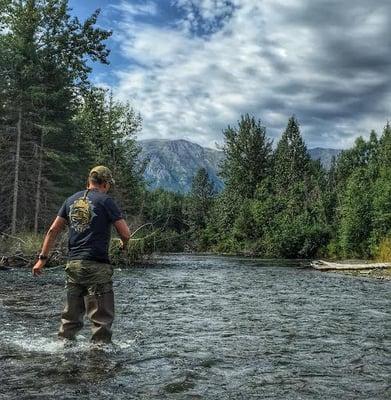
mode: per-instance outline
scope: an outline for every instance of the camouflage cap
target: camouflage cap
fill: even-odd
[[[92,175],[97,178],[114,186],[115,182],[115,181],[112,176],[110,169],[104,166],[96,166],[90,171],[89,176],[91,179]]]

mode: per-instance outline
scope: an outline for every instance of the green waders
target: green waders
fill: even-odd
[[[77,333],[83,326],[83,321],[85,313],[92,323],[92,336],[91,341],[110,343],[112,334],[111,327],[114,317],[114,297],[112,283],[113,267],[109,264],[101,263],[88,260],[72,260],[67,262],[65,269],[66,275],[67,298],[64,310],[62,314],[60,329],[58,335],[63,338],[74,339]]]

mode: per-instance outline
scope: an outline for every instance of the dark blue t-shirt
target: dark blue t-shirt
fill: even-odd
[[[95,189],[90,191],[86,194],[86,190],[78,192],[68,198],[64,203],[58,213],[58,216],[67,219],[69,226],[69,239],[68,246],[69,250],[68,257],[71,260],[81,259],[102,262],[109,262],[108,254],[111,232],[111,225],[118,220],[123,218],[122,213],[112,198],[106,194]]]

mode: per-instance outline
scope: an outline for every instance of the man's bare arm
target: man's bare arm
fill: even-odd
[[[122,241],[124,249],[125,248],[130,238],[130,231],[128,226],[125,220],[124,219],[120,219],[115,222],[114,225],[118,234]]]
[[[47,258],[56,240],[58,235],[66,225],[67,221],[63,217],[57,216],[49,229],[46,234],[44,240],[41,252],[40,254],[45,255]],[[47,260],[38,260],[34,266],[32,272],[34,276],[42,274],[42,269],[46,263]]]

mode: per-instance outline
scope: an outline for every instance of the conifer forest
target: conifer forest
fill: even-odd
[[[267,258],[312,258],[317,257],[391,260],[391,125],[385,120],[383,132],[368,132],[368,136],[357,138],[353,147],[342,151],[329,170],[310,158],[297,117],[287,115],[287,124],[277,141],[272,141],[263,122],[249,113],[240,116],[222,131],[224,159],[219,168],[225,189],[217,193],[205,169],[201,168],[194,177],[191,191],[186,194],[169,192],[162,189],[149,190],[143,178],[145,162],[141,161],[137,136],[142,130],[142,110],[135,110],[130,103],[118,101],[114,92],[94,85],[90,78],[95,65],[110,63],[110,50],[105,42],[113,33],[98,27],[99,10],[83,20],[71,16],[67,0],[32,0],[14,1],[0,0],[0,85],[1,97],[0,120],[0,231],[2,235],[1,252],[6,252],[17,241],[26,242],[35,236],[40,240],[66,197],[85,187],[87,174],[94,165],[106,164],[114,173],[116,185],[113,193],[133,230],[145,225],[135,236],[140,239],[132,245],[136,254],[154,251],[170,252],[192,251],[257,255]]]

